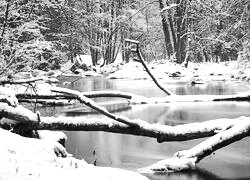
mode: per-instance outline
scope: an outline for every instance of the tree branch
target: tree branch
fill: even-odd
[[[36,130],[58,130],[81,131],[102,131],[116,133],[136,135],[148,137],[156,138],[158,142],[171,141],[182,141],[200,138],[207,137],[211,136],[221,131],[223,131],[232,127],[238,122],[245,120],[250,120],[246,117],[242,117],[234,119],[220,119],[212,120],[200,123],[193,123],[181,125],[173,126],[169,126],[156,123],[157,124],[151,124],[145,121],[138,119],[131,121],[137,124],[136,127],[121,123],[115,120],[111,119],[105,119],[101,118],[89,119],[85,117],[38,117],[38,114],[31,111],[21,106],[13,107],[9,106],[4,103],[0,103],[0,116],[14,120],[18,123],[15,128],[20,129],[23,131]]]
[[[13,80],[15,79],[8,80],[4,80],[0,81],[0,85],[11,84],[17,85],[18,84],[29,84],[34,83],[38,81],[43,81],[51,83],[49,82],[56,82],[52,80],[54,79],[50,80],[50,78],[44,77],[37,77],[35,78],[25,79]]]
[[[82,92],[82,95],[87,97],[90,98],[109,97],[122,98],[130,100],[131,99],[144,99],[145,103],[148,98],[143,96],[142,96],[127,92],[117,91],[92,91],[88,92]],[[19,100],[32,99],[57,99],[55,100],[62,99],[67,99],[72,100],[70,99],[75,99],[75,97],[67,95],[58,94],[51,93],[53,94],[43,94],[39,93],[35,94],[29,93],[24,93],[18,92],[17,91],[16,96]]]
[[[221,132],[211,137],[194,147],[188,150],[180,151],[176,153],[175,154],[173,158],[162,160],[148,167],[139,169],[140,173],[148,173],[173,171],[180,171],[190,169],[192,169],[199,161],[213,153],[215,151],[239,140],[250,135],[250,120],[248,117],[247,119],[243,119],[237,122],[234,126],[227,130]]]
[[[168,95],[174,95],[174,93],[170,91],[167,89],[166,89],[160,85],[160,84],[151,72],[144,61],[144,60],[141,53],[139,49],[139,41],[132,40],[128,39],[125,39],[125,41],[136,45],[136,50],[135,50],[138,56],[141,63],[145,69],[146,71],[152,79],[157,86]]]
[[[129,125],[133,127],[138,127],[138,125],[137,123],[132,121],[126,117],[124,116],[118,116],[109,112],[105,108],[98,105],[93,101],[90,99],[84,96],[78,91],[71,90],[63,88],[55,88],[57,87],[53,88],[52,87],[51,91],[54,92],[66,94],[71,95],[81,102],[93,109],[97,111],[110,118],[122,123]]]
[[[178,95],[162,97],[152,97],[150,98],[138,95],[132,93],[117,91],[93,91],[89,92],[81,92],[82,95],[88,97],[88,98],[109,97],[113,97],[129,99],[130,103],[137,104],[147,104],[164,103],[187,102],[202,102],[223,101],[249,101],[250,99],[250,93],[248,92],[242,92],[237,94],[229,95]],[[45,93],[38,91],[40,92],[33,92],[35,93],[29,92],[30,93],[24,92],[25,93],[19,92],[16,93],[16,97],[21,101],[19,102],[28,101],[28,99],[40,99],[45,101],[47,100],[52,102],[54,100],[61,100],[59,99],[65,100],[65,99],[69,100],[76,99],[75,96],[70,95],[66,94],[54,93]],[[29,80],[22,80],[13,82],[13,83],[14,84],[34,82],[33,81],[32,79]],[[0,82],[0,84],[5,84],[5,82]],[[8,83],[12,83],[12,82],[8,82]],[[35,80],[39,80],[39,77],[38,79]]]

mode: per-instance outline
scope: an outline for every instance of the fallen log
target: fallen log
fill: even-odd
[[[19,105],[16,107],[9,106],[8,104],[4,103],[0,103],[0,116],[3,117],[11,119],[21,123],[27,123],[38,122],[40,117],[39,114],[34,113],[31,111],[27,109],[20,105]]]
[[[47,106],[62,106],[73,105],[74,103],[74,101],[70,100],[60,99],[56,100],[52,99],[19,99],[18,101],[21,103],[36,103],[41,104]]]
[[[108,97],[120,98],[131,99],[134,97],[142,98],[142,99],[147,97],[145,97],[131,93],[127,92],[117,91],[110,90],[112,91],[98,91],[82,92],[82,96],[83,95],[89,98],[93,98]],[[18,99],[56,99],[54,100],[63,99],[75,99],[74,97],[70,96],[64,94],[64,95],[57,93],[44,94],[38,93],[21,93],[19,92],[15,94]]]
[[[155,124],[151,124],[142,120],[137,119],[132,121],[137,124],[137,127],[132,126],[118,122],[114,120],[107,118],[99,118],[91,119],[84,117],[66,117],[62,116],[56,117],[41,117],[36,113],[22,107],[23,106],[13,107],[9,106],[3,103],[0,103],[0,116],[19,122],[14,126],[14,131],[47,130],[57,130],[80,131],[102,131],[115,133],[135,135],[156,138],[158,142],[173,141],[182,141],[206,137],[209,137],[234,126],[238,122],[243,120],[246,121],[250,121],[250,117],[242,117],[234,119],[217,119],[198,123],[194,123],[172,126],[164,125],[156,123]],[[2,127],[5,124],[0,123]]]
[[[138,124],[124,116],[118,116],[109,112],[108,110],[103,107],[96,104],[95,102],[88,98],[82,95],[82,93],[74,90],[71,90],[63,88],[59,88],[55,87],[56,88],[52,88],[51,91],[54,92],[66,94],[71,95],[81,102],[82,103],[99,112],[108,117],[117,121],[137,128]]]
[[[217,150],[226,146],[242,139],[250,135],[250,121],[248,120],[240,120],[242,121],[238,121],[235,125],[228,129],[224,131],[222,131],[215,135],[211,137],[194,147],[188,150],[186,150],[180,151],[174,154],[173,158],[162,160],[148,167],[139,169],[138,171],[142,173],[168,172],[171,171],[181,171],[190,169],[194,168],[196,163],[197,163],[204,158],[208,156]]]
[[[55,83],[59,81],[54,78],[44,77],[36,77],[34,78],[27,79],[23,79],[15,80],[16,79],[4,80],[0,81],[0,85],[4,85],[8,84],[12,85],[25,84],[30,84],[40,81],[44,81],[50,83]]]
[[[90,92],[82,92],[82,95],[87,97],[90,98],[111,97],[118,98],[124,98],[129,100],[131,104],[157,104],[161,103],[192,102],[207,102],[228,101],[250,101],[250,92],[242,92],[237,94],[227,95],[209,95],[205,94],[201,95],[178,95],[162,97],[150,97],[150,98],[138,95],[132,93],[117,91],[94,91]],[[50,101],[55,100],[66,99],[69,100],[75,99],[75,97],[70,95],[64,94],[55,93],[47,94],[42,94],[36,93],[38,94],[22,93],[17,93],[16,96],[20,101],[21,102],[30,99],[41,99]]]

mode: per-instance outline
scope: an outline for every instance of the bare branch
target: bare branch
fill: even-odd
[[[132,121],[126,117],[124,116],[118,116],[109,112],[105,108],[98,105],[93,101],[90,99],[82,95],[80,92],[63,88],[55,88],[57,87],[53,88],[52,87],[51,91],[54,92],[66,94],[74,96],[76,99],[95,110],[110,118],[111,118],[119,122],[129,125],[133,127],[138,127],[138,124]]]
[[[151,72],[144,61],[144,60],[141,53],[139,49],[139,41],[132,40],[130,39],[126,39],[125,41],[136,45],[136,52],[139,58],[140,62],[143,66],[156,85],[163,91],[168,95],[174,95],[174,93],[160,85],[160,84]]]
[[[137,123],[137,127],[124,124],[112,119],[97,118],[93,119],[94,118],[89,119],[85,117],[41,117],[39,118],[37,114],[21,106],[17,106],[16,108],[9,106],[4,103],[0,103],[0,116],[8,118],[16,121],[18,123],[15,127],[23,131],[34,130],[59,130],[82,131],[101,131],[142,136],[156,138],[158,142],[173,141],[182,141],[206,137],[208,137],[230,128],[234,126],[238,122],[240,122],[244,120],[249,121],[249,118],[245,117],[242,117],[234,119],[219,119],[207,121],[199,123],[193,123],[181,125],[174,126],[170,126],[158,124],[151,124],[142,120],[138,119],[133,120],[133,123]]]
[[[162,160],[148,167],[139,169],[140,172],[143,173],[165,172],[168,171],[180,171],[190,169],[192,169],[199,161],[213,153],[215,151],[239,140],[250,135],[250,123],[249,118],[247,118],[239,121],[232,127],[229,129],[221,132],[211,137],[194,147],[188,150],[180,151],[176,153],[175,154],[173,158]]]

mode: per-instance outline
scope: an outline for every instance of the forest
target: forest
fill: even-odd
[[[0,0],[0,140],[0,179],[68,179],[73,177],[77,179],[147,179],[153,180],[166,178],[175,179],[179,174],[191,180],[187,172],[197,175],[196,179],[225,179],[216,175],[217,171],[207,172],[217,161],[205,166],[207,158],[228,145],[232,146],[233,153],[244,154],[246,159],[240,167],[232,160],[233,171],[225,178],[230,179],[246,179],[250,177],[247,168],[250,162],[248,147],[250,128],[248,108],[250,99],[250,0],[92,0]],[[125,151],[129,141],[136,143],[131,146],[145,153]],[[215,167],[220,168],[231,152],[226,148],[227,155],[225,159],[219,152],[218,158],[223,160]],[[235,150],[235,144],[242,142],[243,148]],[[190,141],[189,145],[171,143]],[[122,147],[112,149],[117,144]],[[239,172],[235,170],[245,165]],[[236,177],[236,173],[242,173],[240,177]],[[79,137],[87,142],[80,142]],[[206,161],[202,164],[199,168],[200,161]],[[196,115],[189,116],[190,111]],[[125,156],[130,162],[126,164]],[[88,151],[81,146],[89,147]],[[149,142],[147,138],[151,138],[153,142]],[[139,144],[148,148],[140,148]],[[161,151],[165,148],[166,152]]]
[[[118,52],[122,52],[122,58],[125,63],[129,61],[130,55],[124,40],[126,38],[140,41],[142,51],[146,61],[169,59],[174,62],[181,63],[189,59],[193,62],[214,62],[236,60],[239,52],[243,51],[243,46],[249,46],[249,3],[247,0],[229,1],[217,0],[219,1],[189,1],[185,0],[173,1],[156,0],[152,1],[121,0],[117,1],[102,0],[68,1],[38,1],[40,0],[28,1],[23,0],[17,1],[13,1],[1,1],[0,11],[1,13],[1,52],[0,50],[2,71],[6,69],[16,71],[34,69],[58,69],[61,62],[72,60],[78,54],[90,54],[94,65],[98,64],[101,58],[103,59],[103,64],[110,64],[116,59]]]

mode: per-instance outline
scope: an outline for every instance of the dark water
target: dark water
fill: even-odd
[[[68,138],[66,146],[67,150],[76,157],[85,159],[87,162],[96,164],[99,166],[107,166],[133,170],[150,165],[159,160],[170,157],[176,152],[180,150],[188,149],[205,139],[201,139],[183,142],[166,142],[161,144],[157,143],[155,139],[150,138],[127,135],[114,134],[102,132],[66,132]],[[250,116],[250,103],[246,102],[217,102],[207,103],[179,103],[168,105],[137,105],[133,106],[116,113],[122,114],[132,119],[139,118],[153,123],[157,122],[159,123],[173,125],[194,122],[200,122],[217,118],[235,118],[241,116]],[[215,155],[206,158],[199,163],[196,170],[187,172],[148,175],[151,179],[186,180],[237,179],[250,179],[250,146],[249,137],[215,152]],[[65,87],[81,91],[102,90],[118,90],[131,92],[149,97],[160,97],[165,95],[151,81],[141,80],[107,80],[103,78],[83,78]],[[161,82],[171,90],[177,94],[233,94],[237,92],[250,90],[250,86],[248,83],[236,82],[218,82],[192,86],[184,82],[175,83],[173,82],[167,83]],[[87,114],[88,110],[84,107],[78,105],[68,108],[62,108],[54,110],[46,109],[48,113],[63,113],[66,115],[80,115],[87,115],[89,118],[96,117],[102,118],[103,116],[93,113]],[[98,102],[119,100],[103,98],[96,101]],[[85,113],[81,114],[81,107]],[[72,79],[65,79],[63,80],[72,81]],[[124,107],[129,106],[124,102]]]

